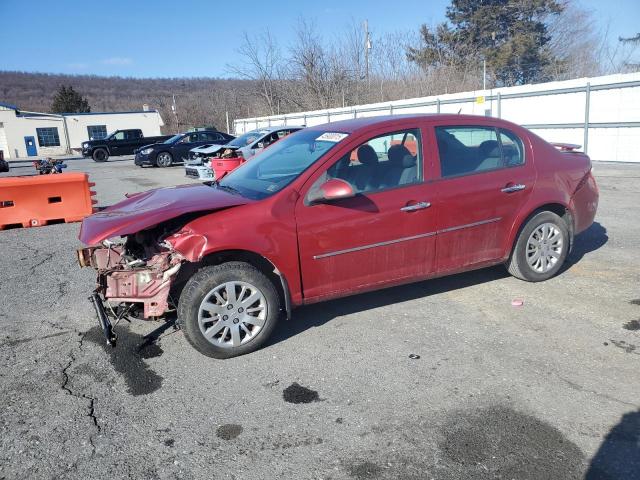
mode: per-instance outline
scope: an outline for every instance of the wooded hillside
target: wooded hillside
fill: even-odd
[[[247,80],[230,80],[210,78],[186,78],[140,79],[116,77],[82,76],[0,71],[0,102],[16,105],[22,110],[42,112],[50,112],[54,95],[61,85],[70,85],[87,99],[93,112],[103,112],[141,110],[145,103],[153,109],[159,110],[166,125],[165,130],[169,133],[196,125],[213,125],[222,130],[226,129],[225,112],[229,111],[230,119],[240,116],[254,115],[260,113],[255,108],[257,100],[251,93],[254,82]],[[179,125],[177,125],[171,109],[173,95],[175,95]]]

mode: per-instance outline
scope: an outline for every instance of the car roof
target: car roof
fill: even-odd
[[[295,125],[281,125],[279,126],[272,126],[257,128],[256,128],[245,133],[254,132],[262,132],[269,133],[280,130],[298,129],[302,129],[306,127]]]
[[[444,114],[411,114],[389,115],[370,117],[363,117],[352,119],[344,120],[308,127],[309,129],[325,131],[331,131],[347,133],[354,133],[361,130],[379,126],[392,126],[396,124],[404,123],[408,120],[414,119],[419,120],[428,120],[435,123],[440,122],[445,122],[466,121],[475,122],[479,125],[491,125],[495,122],[500,122],[506,125],[511,123],[494,117],[488,117],[476,115]]]
[[[177,135],[186,135],[196,133],[225,133],[215,130],[208,129],[206,130],[197,130],[184,132],[176,134]]]

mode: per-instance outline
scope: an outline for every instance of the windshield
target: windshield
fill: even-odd
[[[182,138],[183,134],[178,134],[168,139],[163,142],[165,144],[170,144],[175,142]]]
[[[242,135],[234,139],[226,145],[233,146],[241,148],[249,145],[263,136],[269,132],[265,130],[253,130]]]
[[[268,197],[281,190],[295,179],[318,159],[329,151],[338,143],[345,138],[348,134],[319,131],[315,130],[301,130],[282,139],[259,155],[255,157],[236,169],[217,183],[218,187],[236,191],[244,197],[258,200]]]

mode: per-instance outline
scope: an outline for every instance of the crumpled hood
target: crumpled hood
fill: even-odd
[[[250,203],[249,199],[206,185],[186,185],[152,190],[134,195],[119,203],[109,207],[84,219],[81,226],[79,238],[84,244],[93,245],[112,237],[135,233],[184,214],[198,211],[207,212]]]
[[[234,150],[238,148],[233,146],[213,144],[207,144],[209,145],[204,145],[200,147],[197,147],[191,150],[191,152],[205,154],[212,154],[224,149],[230,149]]]

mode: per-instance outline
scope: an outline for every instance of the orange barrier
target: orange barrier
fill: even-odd
[[[96,193],[89,188],[96,185],[88,181],[88,175],[84,173],[64,173],[46,175],[0,178],[0,230],[17,227],[33,227],[56,223],[65,223],[79,221],[94,212],[93,206],[98,201],[92,198]]]

